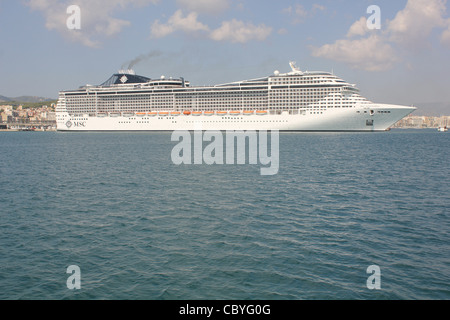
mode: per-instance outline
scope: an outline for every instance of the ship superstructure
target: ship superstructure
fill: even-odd
[[[416,109],[412,107],[372,103],[362,96],[357,87],[328,72],[303,72],[291,62],[291,71],[287,73],[274,72],[273,76],[210,86],[193,86],[183,78],[174,79],[163,77],[153,79],[137,75],[131,70],[122,70],[112,76],[101,85],[95,86],[86,85],[78,89],[60,92],[56,111],[57,117],[57,129],[61,131],[83,130],[98,131],[157,131],[196,130],[200,127],[204,130],[269,130],[292,131],[384,131]]]

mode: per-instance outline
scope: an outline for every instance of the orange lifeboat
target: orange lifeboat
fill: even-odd
[[[242,113],[239,111],[230,111],[230,115],[239,115]]]
[[[182,113],[185,115],[190,115],[191,113],[191,112],[187,110]]]
[[[222,116],[226,115],[229,113],[226,111],[217,111],[216,114]]]
[[[149,112],[148,115],[151,116],[156,116],[157,114],[157,112]]]
[[[144,112],[137,112],[136,115],[139,116],[144,116],[147,114]]]
[[[162,116],[168,116],[169,113],[167,112],[159,112],[159,115]]]
[[[206,111],[205,110],[204,115],[209,116],[210,116],[214,115],[214,111]]]
[[[260,115],[267,115],[268,112],[265,110],[259,110],[255,112],[257,113],[255,114]]]
[[[242,113],[245,115],[253,115],[254,113],[254,111],[246,110]]]
[[[193,111],[192,114],[194,116],[198,116],[202,115],[202,112],[200,111]]]
[[[181,113],[177,111],[176,111],[169,113],[173,116],[179,116]]]

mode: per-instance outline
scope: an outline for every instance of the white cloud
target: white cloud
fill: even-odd
[[[347,34],[347,37],[352,38],[350,37],[359,36],[364,36],[369,30],[367,27],[367,18],[365,17],[361,17],[360,20],[356,21],[350,28]]]
[[[68,30],[66,22],[69,17],[66,11],[67,7],[73,4],[71,0],[57,1],[59,0],[28,0],[27,5],[33,10],[41,11],[45,18],[45,25],[48,30],[56,30],[65,37],[73,41],[78,42],[91,47],[98,47],[104,37],[111,37],[121,32],[123,28],[130,25],[130,21],[116,18],[112,15],[116,12],[131,6],[143,6],[159,2],[159,0],[99,0],[95,1],[87,0],[77,0],[76,3],[80,8],[81,12],[81,30]]]
[[[219,28],[212,30],[206,25],[198,21],[198,14],[195,12],[191,12],[186,16],[184,16],[182,10],[177,10],[175,14],[168,19],[167,23],[161,23],[158,19],[154,22],[151,28],[151,38],[161,38],[176,32],[182,32],[190,34],[197,34],[200,32],[206,33],[210,39],[217,41],[228,41],[234,43],[245,43],[252,40],[263,41],[272,33],[272,28],[262,24],[257,26],[247,22],[248,23],[234,19],[230,21],[224,21]]]
[[[404,46],[416,48],[425,45],[426,41],[433,29],[445,27],[446,23],[444,17],[446,9],[446,1],[442,0],[409,0],[403,10],[399,11],[394,19],[388,23],[387,28],[391,41],[398,43]]]
[[[304,7],[300,4],[296,4],[295,6],[290,6],[282,10],[282,12],[292,17],[292,23],[297,24],[303,22],[308,15],[308,13]]]
[[[221,26],[217,29],[213,30],[210,35],[211,39],[218,41],[229,41],[235,43],[245,43],[252,40],[256,40],[261,41],[266,39],[272,32],[272,28],[267,26],[263,24],[256,26],[250,23],[246,23],[234,19],[230,21],[224,21]]]
[[[369,71],[382,71],[390,69],[394,65],[397,60],[395,52],[391,45],[384,42],[380,36],[374,34],[367,38],[352,40],[346,39],[338,40],[333,44],[327,44],[319,48],[312,47],[312,55],[315,57],[320,57],[351,64],[353,68],[366,70]]]
[[[177,0],[177,4],[182,7],[190,11],[200,13],[213,14],[217,14],[222,12],[229,8],[230,0]]]
[[[151,36],[154,38],[159,38],[164,37],[174,32],[178,31],[182,31],[186,33],[193,33],[199,31],[209,31],[209,27],[201,22],[197,21],[198,14],[194,12],[190,12],[187,16],[183,16],[182,10],[178,10],[171,16],[166,24],[161,24],[157,19],[153,24],[151,28]]]
[[[303,18],[307,16],[308,14],[304,7],[302,5],[298,4],[297,3],[294,10],[293,10],[296,17]]]
[[[284,35],[288,33],[288,30],[284,28],[281,28],[276,32],[280,35]]]
[[[448,28],[442,33],[441,38],[441,42],[442,44],[447,46],[450,47],[450,19],[448,19],[447,22]]]
[[[322,5],[318,4],[313,4],[312,11],[314,12],[318,11],[322,11],[326,10],[326,7]]]
[[[347,34],[348,39],[338,40],[333,44],[326,44],[321,47],[311,47],[312,55],[346,63],[352,67],[372,71],[381,71],[391,69],[395,64],[405,58],[402,54],[410,53],[416,50],[430,45],[429,39],[435,29],[444,29],[440,37],[441,43],[450,46],[450,19],[445,19],[446,9],[446,0],[408,0],[404,9],[399,11],[393,20],[389,21],[382,25],[382,30],[369,30],[367,26],[367,17],[362,17],[351,26]],[[409,50],[399,50],[405,48]]]
[[[308,17],[312,17],[313,16],[319,11],[323,11],[327,8],[325,6],[318,4],[313,4],[311,10],[308,11],[304,6],[300,4],[296,4],[295,6],[290,6],[282,10],[283,13],[291,17],[292,18],[291,23],[296,24],[304,22]]]

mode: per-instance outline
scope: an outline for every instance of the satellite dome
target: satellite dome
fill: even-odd
[[[275,70],[274,73],[275,76],[277,76],[281,73],[277,70]]]

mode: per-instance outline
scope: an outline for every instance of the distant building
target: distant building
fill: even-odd
[[[48,126],[48,122],[56,122],[56,115],[53,106],[55,105],[49,106],[51,107],[45,105],[37,108],[28,108],[24,109],[23,106],[19,106],[16,108],[10,105],[2,105],[0,108],[0,121],[3,125],[15,123],[16,124],[24,124],[32,122],[37,125],[42,121],[47,123]]]
[[[401,120],[392,127],[395,128],[437,128],[441,126],[448,126],[449,121],[450,117],[448,116],[437,117],[419,116],[411,116],[411,115]]]
[[[0,106],[0,111],[2,111],[2,110],[6,112],[12,112],[13,108],[13,106],[9,105],[4,105]]]

